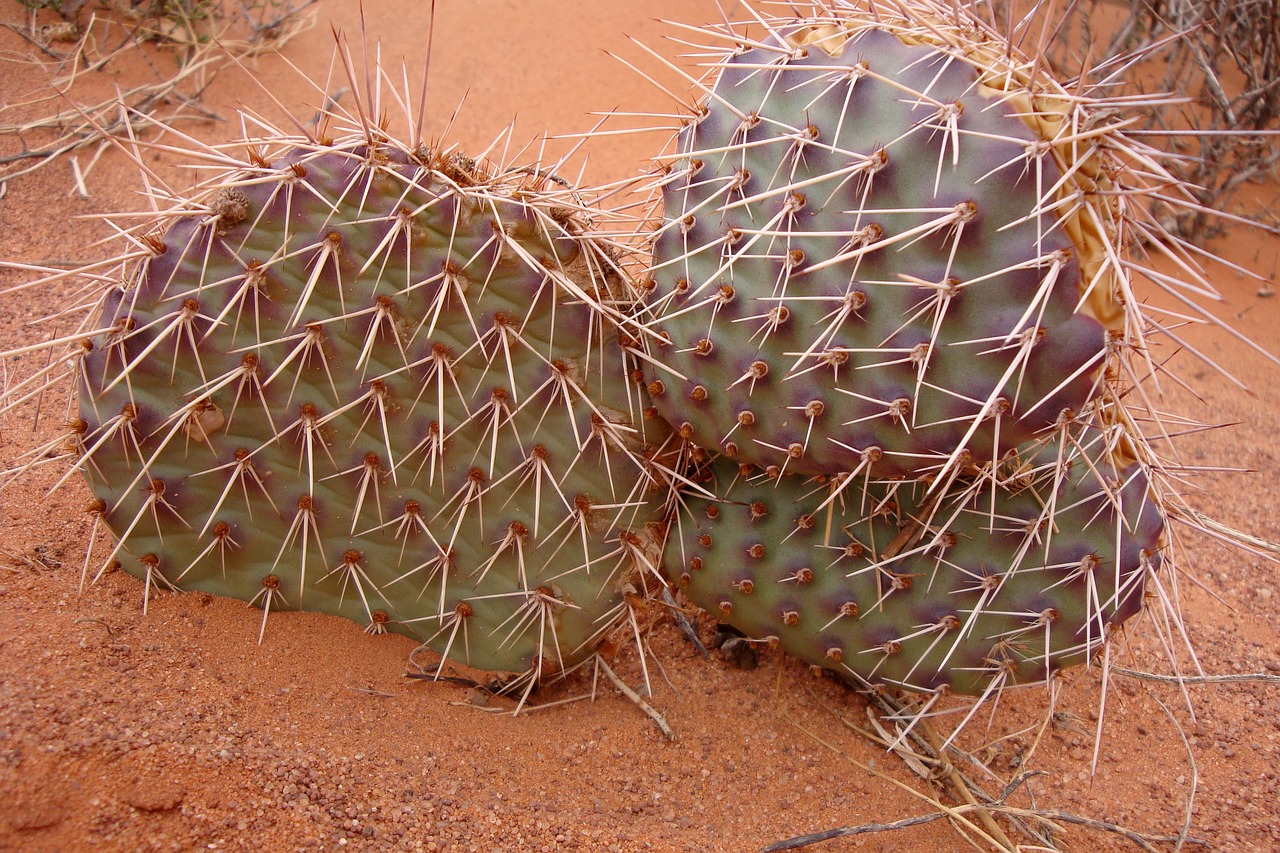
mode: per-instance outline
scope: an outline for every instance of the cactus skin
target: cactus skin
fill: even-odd
[[[106,295],[100,327],[79,363],[81,462],[96,499],[91,508],[120,540],[112,556],[147,581],[243,598],[269,611],[299,608],[343,615],[379,632],[390,629],[423,638],[447,657],[477,669],[525,674],[531,681],[583,661],[625,612],[628,586],[656,550],[665,495],[653,462],[670,431],[640,417],[648,402],[606,313],[629,296],[609,253],[583,230],[580,216],[544,189],[550,185],[531,172],[496,177],[469,160],[357,136],[327,145],[297,145],[227,176],[141,240],[148,255],[132,277]]]
[[[1052,443],[1029,461],[1012,454],[1001,467],[1000,482],[958,480],[938,498],[928,494],[924,482],[814,482],[793,474],[774,478],[720,459],[711,467],[708,486],[720,499],[687,498],[688,512],[668,545],[667,568],[692,601],[752,638],[777,638],[782,648],[809,663],[875,685],[980,696],[1009,687],[1043,682],[1060,669],[1088,661],[1117,626],[1141,609],[1146,578],[1159,567],[1163,516],[1148,495],[1148,482],[1140,467],[1122,458],[1111,460],[1096,446],[1056,452]]]
[[[997,80],[981,51],[916,41],[836,14],[836,23],[793,25],[764,46],[727,55],[715,71],[714,90],[678,135],[678,155],[661,183],[666,223],[656,238],[650,328],[656,366],[646,366],[656,406],[692,441],[751,465],[816,475],[864,468],[870,450],[876,476],[911,476],[948,467],[962,450],[990,462],[1055,423],[1064,409],[1079,413],[1099,392],[1109,333],[1124,327],[1104,249],[1085,232],[1112,216],[1087,190],[1097,164],[1073,162],[1070,146],[1044,141],[1065,130],[1052,102],[1033,99],[1011,76]]]

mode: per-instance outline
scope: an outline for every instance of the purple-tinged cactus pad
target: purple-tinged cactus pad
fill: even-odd
[[[630,297],[611,253],[585,231],[581,215],[549,193],[546,182],[529,171],[496,176],[466,159],[357,139],[337,144],[293,147],[228,175],[139,241],[147,257],[105,300],[102,321],[80,364],[81,463],[97,499],[92,509],[120,540],[111,556],[152,585],[170,585],[238,597],[270,611],[299,608],[345,615],[376,631],[397,630],[423,638],[448,657],[480,669],[539,676],[583,661],[625,613],[625,592],[657,550],[666,495],[655,459],[670,435],[665,425],[642,417],[649,402],[610,319]]]
[[[776,638],[783,649],[806,661],[867,683],[978,696],[1010,686],[1042,682],[1060,669],[1088,661],[1114,628],[1141,609],[1147,577],[1159,567],[1163,517],[1148,495],[1147,479],[1138,466],[1112,462],[1094,441],[1085,449],[1071,443],[1061,456],[1053,446],[1026,460],[1013,455],[998,468],[998,480],[956,481],[932,494],[923,481],[880,481],[852,478],[771,477],[721,458],[708,470],[706,486],[719,500],[689,497],[668,544],[665,569],[693,602],[754,639]]]
[[[678,153],[662,183],[665,223],[655,241],[648,377],[656,406],[688,439],[740,461],[783,472],[815,474],[868,469],[879,477],[944,471],[965,449],[974,459],[992,461],[1093,399],[1107,352],[1108,328],[1086,309],[1109,298],[1108,283],[1082,278],[1078,247],[1070,234],[1083,214],[1071,200],[1074,176],[1065,178],[1059,148],[1043,140],[1027,113],[1036,101],[1022,93],[992,89],[990,76],[949,49],[912,43],[877,28],[812,39],[802,27],[786,41],[738,51],[722,61],[711,93],[678,136]]]

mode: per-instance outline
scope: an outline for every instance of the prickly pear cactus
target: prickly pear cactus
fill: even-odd
[[[962,450],[990,462],[1054,424],[1064,410],[1078,412],[1099,393],[1112,335],[1130,331],[1113,244],[1116,213],[1104,157],[1075,124],[1074,103],[1065,92],[1029,82],[1026,69],[984,33],[919,19],[903,20],[890,8],[877,15],[849,8],[804,21],[776,22],[764,40],[747,41],[715,63],[661,180],[665,223],[655,239],[648,376],[655,404],[689,440],[743,462],[783,472],[817,474],[866,469],[881,477],[936,472],[955,464]]]
[[[988,696],[1091,659],[1173,565],[1164,530],[1172,517],[1210,531],[1178,495],[1182,475],[1164,443],[1180,430],[1160,408],[1161,340],[1182,349],[1181,321],[1216,323],[1200,301],[1215,294],[1197,266],[1204,253],[1169,235],[1152,203],[1203,212],[1193,193],[1162,168],[1162,155],[1125,133],[1124,100],[1102,85],[1060,82],[1042,56],[1030,56],[968,9],[934,0],[857,1],[754,8],[747,24],[714,26],[688,36],[708,60],[705,77],[689,80],[695,99],[652,183],[661,204],[642,319],[636,332],[654,405],[694,451],[718,460],[685,493],[666,553],[666,572],[697,603],[754,638],[774,637],[802,659],[878,684]],[[1147,308],[1135,287],[1162,291],[1179,310]]]
[[[376,631],[395,630],[425,638],[445,656],[477,668],[539,676],[583,661],[624,614],[627,587],[652,559],[666,497],[657,463],[670,430],[643,417],[646,393],[609,317],[631,298],[610,251],[589,234],[572,195],[531,170],[498,174],[465,158],[360,135],[336,143],[285,145],[228,174],[137,239],[138,264],[105,297],[98,331],[86,336],[75,369],[79,381],[78,462],[96,497],[91,509],[119,540],[110,557],[153,585],[198,589],[245,599],[266,612],[299,608],[345,615]]]
[[[1041,683],[1061,669],[1088,661],[1117,626],[1140,610],[1147,577],[1159,568],[1163,515],[1150,499],[1147,478],[1131,460],[1110,452],[1097,436],[1091,443],[1032,445],[1008,456],[993,477],[957,481],[948,489],[930,493],[925,482],[877,481],[849,476],[811,480],[795,475],[769,476],[758,469],[721,459],[710,468],[707,486],[718,499],[690,498],[668,552],[668,569],[692,601],[753,638],[776,638],[783,648],[809,663],[853,677],[858,683],[979,696],[1017,685]]]

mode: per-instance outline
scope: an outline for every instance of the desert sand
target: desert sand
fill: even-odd
[[[457,684],[405,678],[409,638],[367,635],[353,622],[313,614],[273,613],[263,645],[256,644],[261,612],[240,602],[195,593],[154,595],[144,616],[140,582],[119,572],[78,594],[79,575],[92,528],[78,482],[44,496],[60,472],[43,469],[0,494],[0,850],[167,849],[750,850],[806,832],[927,815],[955,799],[863,734],[872,730],[866,699],[774,650],[761,649],[754,669],[698,656],[668,619],[656,619],[647,640],[660,666],[649,701],[675,733],[673,740],[605,678],[581,672],[535,693],[532,710],[511,717],[512,701]],[[1020,691],[971,721],[961,742],[974,756],[962,764],[995,795],[1020,772],[1035,771],[1008,803],[1110,823],[1147,836],[1185,837],[1184,849],[1261,850],[1280,847],[1280,635],[1275,564],[1181,530],[1181,613],[1206,680],[1181,686],[1112,672],[1096,770],[1092,766],[1101,684],[1099,668],[1075,673],[1050,719],[1043,690]],[[679,81],[629,41],[633,36],[687,66],[661,17],[696,25],[721,18],[710,0],[562,0],[555,2],[443,2],[435,17],[427,103],[427,132],[481,150],[515,119],[514,140],[589,130],[598,111],[671,112],[672,100],[609,53],[650,67],[668,85]],[[1279,480],[1280,368],[1223,331],[1192,328],[1183,334],[1249,387],[1234,384],[1185,353],[1173,365],[1199,397],[1169,381],[1166,408],[1228,427],[1187,436],[1179,442],[1187,460],[1208,470],[1189,487],[1190,503],[1222,523],[1270,541],[1280,539]],[[177,128],[211,142],[235,138],[240,107],[280,120],[276,100],[306,118],[321,97],[289,64],[322,82],[329,72],[334,28],[381,50],[383,64],[419,74],[426,53],[427,4],[411,0],[365,1],[323,0],[309,10],[316,23],[282,50],[222,68]],[[40,265],[80,264],[103,251],[92,243],[111,234],[101,215],[144,209],[137,169],[116,150],[106,150],[84,177],[81,195],[69,156],[6,183],[0,203],[0,259]],[[1235,226],[1208,246],[1263,278],[1214,266],[1221,318],[1267,351],[1280,355],[1280,299],[1269,296],[1280,265],[1280,237]],[[592,138],[576,158],[585,184],[633,177],[664,146],[664,132]],[[0,104],[50,94],[51,59],[11,29],[0,30]],[[965,850],[968,843],[943,821],[824,842],[814,850]],[[25,344],[44,331],[27,326],[71,295],[49,287],[0,296],[0,351]],[[103,96],[166,71],[163,48],[123,54],[88,85]],[[55,435],[58,423],[27,408],[0,420],[0,461]],[[1172,671],[1150,620],[1139,620],[1117,666],[1153,674]],[[1075,850],[1139,849],[1131,837],[1062,820],[1059,841]],[[169,156],[147,153],[146,164],[177,188],[194,181]],[[633,686],[641,681],[635,649],[622,648],[611,664]],[[3,0],[0,20],[25,28],[27,9]],[[1275,207],[1275,182],[1249,187],[1252,201]],[[542,156],[553,159],[575,142],[553,138]],[[3,269],[0,288],[20,284],[31,275]],[[13,378],[32,368],[32,356],[4,365]],[[92,146],[75,154],[83,171],[95,155]]]

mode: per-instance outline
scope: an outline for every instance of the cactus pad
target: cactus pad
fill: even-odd
[[[667,550],[667,568],[692,601],[753,638],[777,638],[783,648],[808,662],[867,682],[913,690],[978,695],[1010,686],[1042,682],[1058,670],[1089,660],[1114,628],[1141,608],[1147,577],[1159,567],[1163,517],[1148,495],[1148,482],[1140,467],[1105,453],[1098,439],[1084,446],[1071,441],[1026,448],[1027,457],[1010,453],[994,479],[956,480],[949,489],[929,493],[924,482],[773,476],[720,459],[710,468],[708,487],[719,500],[690,498]]]
[[[1027,87],[998,53],[978,40],[963,47],[884,28],[851,14],[820,23],[783,25],[767,40],[729,53],[711,72],[705,96],[677,138],[678,151],[661,182],[666,224],[655,238],[649,378],[656,405],[691,441],[752,465],[806,474],[869,469],[876,476],[910,476],[953,466],[963,451],[990,462],[1054,424],[1065,410],[1076,413],[1098,395],[1112,333],[1124,329],[1112,259],[1098,234],[1113,221],[1104,193],[1093,194],[1102,175],[1063,121],[1062,102]]]
[[[666,497],[654,461],[670,431],[644,419],[645,393],[609,319],[630,297],[610,251],[589,235],[571,194],[529,169],[500,174],[468,159],[359,135],[331,144],[283,144],[269,157],[260,152],[137,238],[139,261],[104,300],[101,322],[78,358],[80,464],[96,497],[91,509],[120,540],[111,557],[148,582],[241,597],[267,611],[297,608],[341,614],[379,631],[396,630],[424,638],[445,656],[480,669],[540,676],[583,660],[626,611],[625,596],[640,567],[650,565]]]

